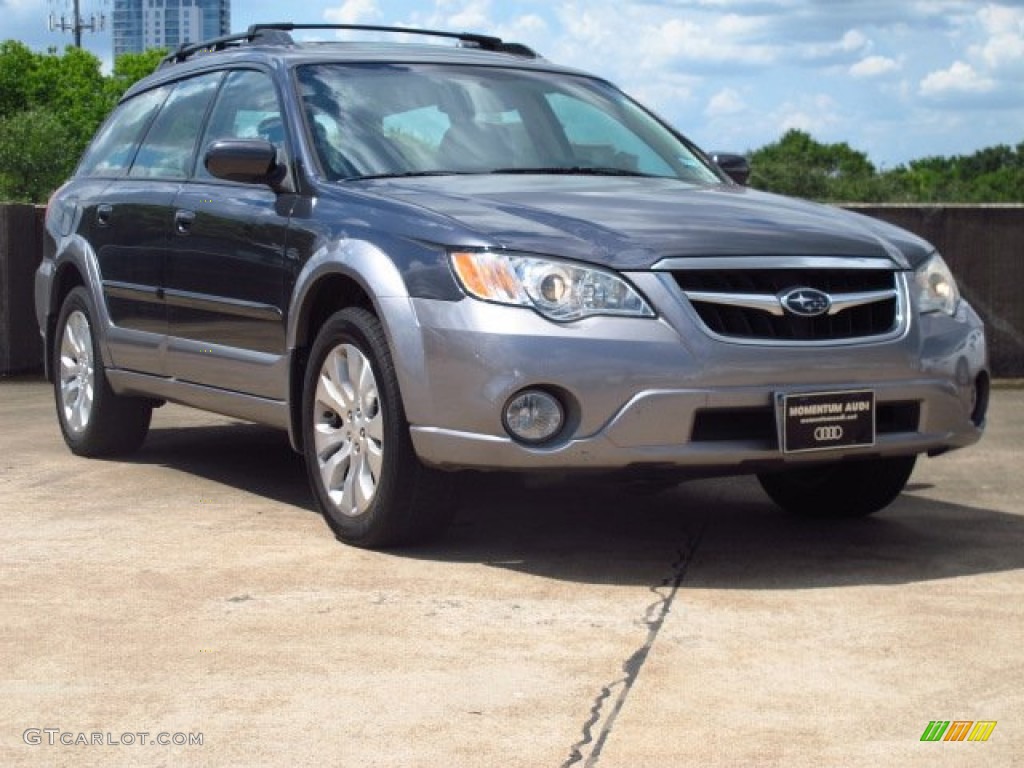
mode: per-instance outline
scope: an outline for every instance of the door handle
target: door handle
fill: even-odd
[[[189,235],[196,216],[194,211],[180,209],[176,211],[174,216],[175,228],[177,234],[182,235]]]
[[[113,209],[113,206],[108,204],[102,204],[97,206],[95,216],[96,224],[101,227],[106,227],[110,226]]]

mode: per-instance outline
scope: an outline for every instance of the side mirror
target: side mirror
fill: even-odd
[[[738,184],[745,186],[749,178],[751,169],[748,161],[745,156],[733,153],[717,152],[712,152],[710,156],[713,161],[728,177]]]
[[[277,150],[273,144],[261,139],[225,139],[212,142],[206,150],[204,157],[204,165],[214,177],[231,181],[254,184],[268,184],[274,188],[283,176],[284,166],[277,164]]]

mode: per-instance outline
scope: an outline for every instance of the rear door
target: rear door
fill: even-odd
[[[126,176],[111,182],[89,213],[93,218],[94,245],[102,276],[104,294],[114,329],[108,334],[114,365],[120,368],[161,375],[167,374],[164,353],[168,319],[164,288],[167,280],[167,257],[173,225],[173,202],[190,171],[202,123],[223,73],[212,73],[187,79],[161,89],[150,98],[163,101],[135,152]]]
[[[163,278],[162,246],[166,239],[174,188],[161,188],[127,176],[142,137],[172,90],[171,86],[165,86],[141,94],[120,105],[95,138],[78,168],[76,188],[81,195],[82,227],[96,257],[103,296],[112,327],[107,334],[114,367],[157,374],[161,369],[161,347],[166,331],[166,310],[158,294]]]

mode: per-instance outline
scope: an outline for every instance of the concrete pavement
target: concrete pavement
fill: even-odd
[[[978,447],[919,463],[907,493],[889,509],[868,520],[830,523],[794,520],[773,509],[752,479],[699,480],[651,497],[594,484],[523,484],[504,477],[474,479],[450,536],[432,547],[384,554],[339,545],[313,510],[302,465],[280,433],[173,406],[158,409],[146,446],[128,461],[89,461],[71,456],[60,439],[49,389],[37,380],[1,380],[0,390],[0,765],[395,766],[915,766],[1024,764],[1024,390],[994,393],[989,432]],[[997,721],[987,742],[920,742],[923,731],[934,720]]]

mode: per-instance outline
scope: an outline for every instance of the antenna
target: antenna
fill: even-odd
[[[91,14],[88,21],[83,18],[80,11],[80,0],[73,0],[73,11],[70,19],[66,19],[62,13],[58,18],[52,11],[48,18],[48,31],[72,32],[74,37],[74,46],[81,49],[81,37],[83,31],[95,32],[102,31],[106,24],[106,18],[104,14]]]

